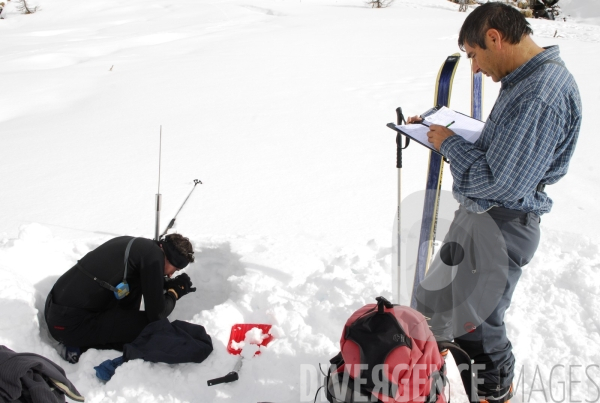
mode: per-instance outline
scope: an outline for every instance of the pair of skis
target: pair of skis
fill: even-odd
[[[419,238],[417,258],[410,302],[412,307],[416,308],[415,291],[427,272],[433,256],[434,244],[435,240],[443,171],[443,157],[438,153],[430,152],[422,217]],[[440,69],[437,77],[434,98],[434,106],[444,106],[449,107],[453,81],[461,55],[457,53],[447,57]],[[401,176],[402,160],[400,134],[397,138],[398,149],[397,154],[398,181],[397,238],[397,271],[395,277],[399,283],[402,279],[401,266]],[[481,121],[482,113],[483,79],[481,73],[471,74],[471,116]],[[396,289],[396,301],[400,301],[402,286],[398,283]],[[398,125],[402,124],[403,118],[400,108],[398,111]]]
[[[419,238],[417,259],[412,287],[412,294],[409,299],[411,307],[416,309],[416,290],[428,271],[433,256],[440,199],[443,168],[444,161],[442,156],[431,150],[429,160],[423,209]],[[453,54],[446,59],[439,71],[436,83],[434,102],[434,106],[444,106],[449,107],[453,80],[460,58],[460,54]],[[396,278],[398,279],[396,301],[401,302],[401,286],[400,282],[402,278],[401,265],[401,228],[400,224],[401,210],[401,155],[402,149],[401,145],[400,134],[398,134],[397,141],[398,147],[397,151],[398,185],[398,222],[397,245],[398,257]],[[481,72],[476,74],[471,73],[471,117],[481,120],[482,114],[483,81]],[[479,401],[478,396],[472,394],[475,378],[470,366],[471,361],[468,355],[464,356],[451,350],[457,365],[465,365],[469,367],[469,371],[460,371],[461,378],[470,402],[474,403]],[[398,125],[402,124],[403,118],[400,108],[397,109]]]

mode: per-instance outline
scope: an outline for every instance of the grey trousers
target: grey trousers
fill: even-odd
[[[456,212],[440,252],[436,255],[424,279],[419,286],[416,293],[417,309],[426,316],[437,340],[453,340],[466,351],[477,366],[479,396],[497,396],[507,391],[514,376],[515,361],[504,323],[504,316],[522,272],[522,267],[532,260],[540,239],[539,217],[532,213],[525,213],[502,208],[494,208],[484,214],[470,213],[462,205]]]

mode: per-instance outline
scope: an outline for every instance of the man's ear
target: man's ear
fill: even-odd
[[[498,30],[491,28],[487,30],[486,35],[486,39],[488,44],[496,49],[501,49],[502,47],[502,35]]]

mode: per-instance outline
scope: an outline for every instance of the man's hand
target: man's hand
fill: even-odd
[[[185,295],[191,292],[195,292],[196,288],[191,286],[193,285],[189,276],[185,272],[175,278],[165,282],[166,283],[167,291],[174,291],[177,299],[179,299]]]
[[[419,116],[410,116],[412,117],[408,117],[407,121],[406,119],[407,124],[411,124],[418,123],[422,122],[423,119]]]
[[[429,126],[430,130],[427,134],[429,142],[433,144],[434,148],[438,151],[440,151],[440,147],[444,140],[451,136],[455,134],[452,130],[444,126],[433,124]]]

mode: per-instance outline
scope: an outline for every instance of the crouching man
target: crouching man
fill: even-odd
[[[60,352],[64,359],[73,363],[77,362],[81,353],[90,348],[122,350],[124,344],[132,342],[150,322],[165,318],[172,312],[178,299],[195,290],[188,275],[184,273],[171,280],[172,275],[194,261],[193,249],[189,239],[177,234],[170,234],[160,241],[124,236],[112,239],[87,254],[57,280],[47,298],[44,314],[51,336],[64,345]],[[139,310],[143,298],[144,310]]]

